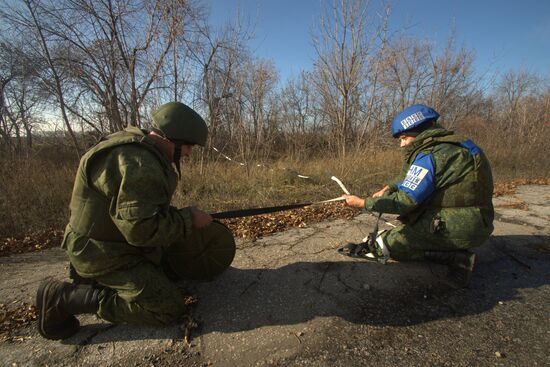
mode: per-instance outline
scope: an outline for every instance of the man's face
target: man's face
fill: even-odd
[[[187,144],[182,144],[181,147],[181,157],[184,158],[188,157],[191,155],[193,147],[193,145]]]
[[[410,136],[405,134],[401,134],[398,138],[399,139],[399,143],[401,148],[405,147],[412,143],[416,138],[415,136]]]

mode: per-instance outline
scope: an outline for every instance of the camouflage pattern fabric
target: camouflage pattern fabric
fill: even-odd
[[[176,322],[185,310],[185,306],[183,296],[176,284],[169,280],[160,267],[142,259],[142,262],[130,266],[124,267],[103,275],[94,278],[100,285],[105,286],[99,294],[99,305],[98,316],[107,321],[114,323],[145,324],[155,326],[167,325]]]
[[[150,252],[156,248],[167,248],[177,239],[188,237],[192,230],[191,211],[187,208],[178,209],[169,205],[177,184],[177,175],[172,165],[152,144],[147,142],[145,133],[136,128],[128,128],[127,130],[113,135],[86,153],[81,160],[77,173],[70,205],[71,216],[62,245],[79,275],[86,277],[93,277],[108,273],[120,267],[130,266],[141,260],[143,252]]]
[[[417,136],[414,142],[405,148],[403,173],[390,185],[390,190],[384,196],[375,199],[369,198],[365,200],[365,209],[372,211],[399,214],[404,224],[382,234],[382,238],[389,251],[392,258],[399,260],[423,260],[425,250],[448,251],[471,248],[483,244],[493,231],[494,210],[492,204],[493,181],[489,163],[483,152],[473,156],[466,147],[461,146],[466,139],[446,130],[438,124]],[[417,203],[415,199],[399,188],[412,163],[419,154],[430,155],[433,159],[435,192],[424,202]]]
[[[176,241],[172,246],[165,250],[165,259],[171,270],[180,278],[205,281],[206,280],[212,280],[228,268],[232,262],[236,251],[236,245],[232,233],[226,226],[219,222],[214,221],[208,226],[199,230],[194,230],[188,238]]]
[[[62,246],[66,251],[73,267],[81,277],[93,279],[105,287],[99,295],[99,316],[111,322],[142,323],[161,325],[174,321],[184,310],[182,296],[176,287],[168,278],[158,265],[151,262],[151,253],[162,252],[173,244],[174,240],[189,237],[193,231],[190,209],[186,208],[178,209],[169,205],[177,184],[177,175],[171,163],[156,148],[144,131],[131,126],[124,131],[113,134],[88,151],[82,158],[77,173],[70,205],[71,217],[66,229]]]

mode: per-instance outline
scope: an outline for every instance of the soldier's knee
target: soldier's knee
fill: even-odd
[[[181,302],[174,302],[169,305],[165,308],[163,313],[159,319],[162,324],[167,325],[176,323],[181,317],[184,313],[186,309],[183,299]]]
[[[168,325],[177,322],[184,312],[185,312],[186,308],[182,295],[178,293],[178,294],[151,299],[139,302],[140,306],[150,314],[151,318],[151,323],[160,326]]]

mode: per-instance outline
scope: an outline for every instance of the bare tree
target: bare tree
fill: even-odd
[[[36,47],[34,51],[43,58],[49,69],[49,74],[43,75],[42,80],[45,85],[50,88],[51,92],[56,98],[64,124],[71,138],[76,153],[80,155],[81,149],[68,117],[63,86],[63,79],[60,65],[52,55],[51,49],[56,47],[55,41],[48,37],[46,28],[51,27],[42,15],[42,9],[39,2],[32,0],[22,0],[23,7],[14,10],[10,17],[4,17],[15,24],[31,31],[36,37]]]
[[[249,158],[258,156],[260,151],[263,150],[268,154],[271,147],[271,141],[275,132],[274,120],[269,117],[273,110],[270,105],[269,100],[272,95],[278,79],[277,73],[273,64],[266,60],[259,59],[251,62],[247,65],[248,75],[245,85],[248,102],[246,111],[248,123],[251,130],[248,134],[249,138],[247,150],[250,156]]]
[[[517,116],[520,105],[523,99],[528,95],[536,91],[541,80],[536,76],[526,71],[516,71],[510,70],[503,75],[497,87],[497,97],[504,108],[504,110],[509,118],[514,118]]]
[[[92,91],[95,99],[103,107],[111,131],[117,130],[127,125],[141,125],[140,109],[154,84],[160,77],[160,73],[176,38],[183,33],[187,18],[193,11],[188,2],[177,0],[156,1],[152,0],[126,2],[120,1],[110,1],[64,0],[68,3],[57,5],[65,7],[63,11],[53,11],[58,28],[49,31],[64,40],[74,51],[66,56],[67,66],[76,80],[80,81],[84,90]]]
[[[314,136],[318,133],[320,128],[317,107],[316,95],[314,93],[310,74],[302,71],[297,79],[290,78],[284,87],[280,92],[281,110],[283,111],[282,122],[282,130],[287,152],[293,157],[297,159],[303,158],[307,156],[309,149],[313,146]]]
[[[548,87],[545,87],[542,79],[536,75],[523,70],[519,71],[514,71],[510,70],[503,75],[497,86],[495,93],[498,108],[497,118],[500,123],[500,128],[506,131],[516,139],[523,137],[528,140],[540,134],[541,129],[547,124]]]
[[[457,121],[463,120],[472,114],[473,110],[479,107],[479,103],[482,99],[481,81],[476,76],[473,69],[474,54],[463,49],[456,51],[454,43],[453,33],[448,39],[445,49],[438,53],[433,44],[428,41],[402,37],[388,43],[388,47],[384,48],[379,57],[382,66],[378,94],[382,97],[384,106],[381,110],[386,111],[385,115],[389,119],[399,111],[412,104],[423,103],[430,105],[440,112],[443,121],[449,128],[453,128]]]
[[[202,102],[206,109],[206,118],[209,124],[209,136],[206,148],[203,152],[202,161],[209,156],[211,146],[224,150],[230,141],[234,130],[234,124],[242,122],[236,108],[243,94],[243,80],[238,75],[249,58],[249,53],[246,44],[250,37],[249,27],[243,22],[238,14],[232,22],[227,23],[217,30],[204,23],[199,26],[200,36],[195,47],[188,47],[194,60],[198,65],[201,71],[198,77],[198,93]]]
[[[331,133],[336,139],[336,146],[341,156],[345,156],[348,143],[353,139],[361,111],[361,93],[364,89],[364,84],[366,80],[366,70],[369,54],[373,51],[376,44],[376,40],[381,30],[381,25],[373,21],[369,16],[369,1],[349,0],[339,0],[326,7],[326,14],[321,18],[317,35],[314,35],[313,41],[317,56],[314,63],[315,75],[314,80],[317,92],[322,100],[321,105],[325,120],[331,127]]]
[[[428,104],[435,107],[444,118],[447,128],[453,128],[457,122],[463,120],[471,115],[473,111],[479,107],[479,102],[482,96],[481,79],[475,75],[473,68],[474,57],[474,53],[463,48],[455,51],[455,36],[453,31],[447,41],[446,47],[440,55],[434,55],[433,47],[430,48],[431,70],[431,82],[430,95],[426,99]]]
[[[149,97],[152,90],[169,90],[171,86],[178,92],[178,70],[165,67],[168,62],[177,63],[177,53],[173,48],[177,39],[180,46],[185,44],[184,38],[190,26],[200,15],[193,0],[103,0],[99,1],[83,0],[63,0],[57,1],[17,0],[1,8],[0,18],[23,33],[29,44],[35,45],[33,52],[41,57],[48,66],[48,72],[41,72],[42,82],[56,98],[65,126],[77,148],[78,142],[73,125],[77,123],[100,134],[119,130],[127,125],[142,125],[142,111],[157,104]],[[182,53],[188,52],[184,47]]]
[[[391,43],[380,55],[383,66],[383,70],[380,82],[386,101],[390,106],[389,110],[393,112],[401,110],[414,103],[425,98],[432,81],[432,76],[430,68],[430,45],[426,42],[420,42],[413,39],[400,38]]]
[[[12,48],[4,42],[0,42],[0,47],[0,136],[2,139],[2,146],[5,151],[11,151],[13,142],[12,143],[11,134],[12,126],[10,122],[10,110],[6,95],[11,82],[20,75],[20,71],[17,65],[19,65],[19,61],[15,55]]]

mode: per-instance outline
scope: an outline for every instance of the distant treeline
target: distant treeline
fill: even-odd
[[[219,157],[212,146],[240,161],[249,162],[284,157],[300,159],[327,154],[344,157],[373,148],[390,146],[389,123],[395,114],[412,103],[425,103],[441,113],[443,125],[475,135],[489,145],[505,144],[509,150],[531,148],[548,135],[550,116],[550,89],[547,80],[523,70],[511,70],[498,73],[494,70],[473,70],[474,51],[457,47],[453,35],[442,48],[432,42],[388,32],[387,23],[392,14],[389,7],[383,17],[373,12],[366,1],[354,0],[328,2],[324,15],[313,27],[312,36],[315,52],[312,68],[289,80],[281,80],[272,61],[256,57],[250,47],[251,27],[232,16],[224,27],[215,28],[207,23],[207,11],[200,2],[183,0],[103,1],[74,0],[14,0],[0,4],[0,149],[2,157],[13,157],[32,151],[38,131],[55,128],[65,133],[75,157],[82,154],[89,142],[81,139],[83,135],[94,137],[116,131],[130,124],[147,128],[151,111],[163,102],[178,100],[189,104],[204,116],[211,129],[208,144],[201,158]]]

